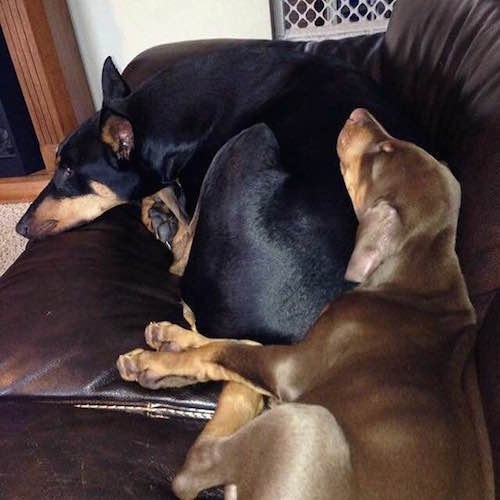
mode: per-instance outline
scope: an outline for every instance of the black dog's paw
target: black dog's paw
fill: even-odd
[[[170,249],[172,248],[172,244],[174,237],[178,230],[178,220],[162,201],[156,201],[149,210],[149,216],[152,229],[157,239],[166,245]]]

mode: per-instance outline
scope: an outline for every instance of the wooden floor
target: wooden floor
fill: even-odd
[[[18,177],[0,178],[0,203],[16,203],[32,201],[41,191],[47,184],[51,178],[51,174],[45,170],[26,176]]]

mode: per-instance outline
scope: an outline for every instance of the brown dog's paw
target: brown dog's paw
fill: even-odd
[[[137,375],[138,371],[136,361],[141,353],[145,352],[144,349],[139,348],[122,355],[120,355],[117,361],[117,368],[120,374],[121,378],[127,381],[137,381]]]
[[[180,326],[167,321],[158,323],[153,321],[145,328],[145,339],[147,344],[152,348],[158,351],[167,352],[181,352],[193,348],[197,348],[209,342],[208,339],[192,330],[188,330]]]
[[[161,353],[148,351],[141,349],[136,349],[128,353],[120,356],[117,361],[117,367],[121,377],[125,380],[138,382],[141,386],[151,389],[172,388],[181,387],[197,383],[197,379],[186,375],[171,373],[170,364],[175,368],[176,362],[168,363],[175,360],[168,359],[169,353]]]
[[[197,441],[189,451],[185,462],[182,468],[174,478],[172,484],[172,489],[176,495],[181,499],[191,499],[196,498],[199,493],[205,489],[218,485],[217,468],[221,458],[219,444],[222,438],[203,438]]]
[[[191,346],[189,344],[185,345],[183,337],[185,334],[189,334],[189,331],[179,326],[168,321],[164,321],[162,322],[152,322],[145,328],[145,340],[148,346],[158,351],[169,352],[180,352]]]

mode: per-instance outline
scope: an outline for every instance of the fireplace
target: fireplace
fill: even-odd
[[[0,90],[0,177],[10,177],[26,175],[45,168],[40,152],[38,141],[15,72],[4,37],[3,32],[0,27],[0,72],[2,83]]]
[[[94,109],[67,5],[66,0],[0,0],[0,24],[3,34],[0,62],[14,67],[14,76],[18,78],[14,85],[22,90],[22,98],[19,105],[14,105],[16,97],[4,97],[4,68],[0,69],[0,105],[1,124],[7,118],[7,126],[3,124],[0,139],[3,143],[0,155],[0,203],[31,201],[48,182],[55,164],[55,152],[58,143],[80,123],[93,113]],[[32,130],[36,136],[37,159],[24,159],[24,141],[33,141]],[[28,124],[20,117],[27,114],[21,111],[28,111],[29,120]],[[22,175],[36,170],[42,166],[46,167],[32,175]],[[2,175],[2,159],[7,166]],[[6,62],[4,41],[9,55]],[[17,154],[21,159],[14,160]],[[23,120],[20,126],[17,120]]]

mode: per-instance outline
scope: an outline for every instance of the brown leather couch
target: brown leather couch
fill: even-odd
[[[143,343],[143,327],[151,320],[181,321],[177,281],[167,273],[170,253],[141,226],[136,206],[124,206],[111,210],[95,222],[65,234],[32,243],[0,280],[0,498],[7,499],[104,498],[169,498],[169,480],[214,407],[218,385],[198,386],[188,390],[153,392],[121,381],[114,367],[116,356]],[[457,248],[480,324],[476,355],[463,381],[477,409],[484,408],[496,474],[500,478],[500,34],[500,2],[496,0],[399,0],[386,34],[344,40],[290,44],[290,50],[307,50],[327,55],[335,55],[366,69],[401,106],[428,131],[434,152],[447,163],[462,183],[463,199]],[[245,41],[216,41],[180,43],[155,47],[139,55],[123,72],[133,88],[155,71],[191,54]],[[476,372],[482,400],[477,399]],[[488,436],[483,435],[483,445],[488,447]],[[221,495],[216,490],[205,497]]]

